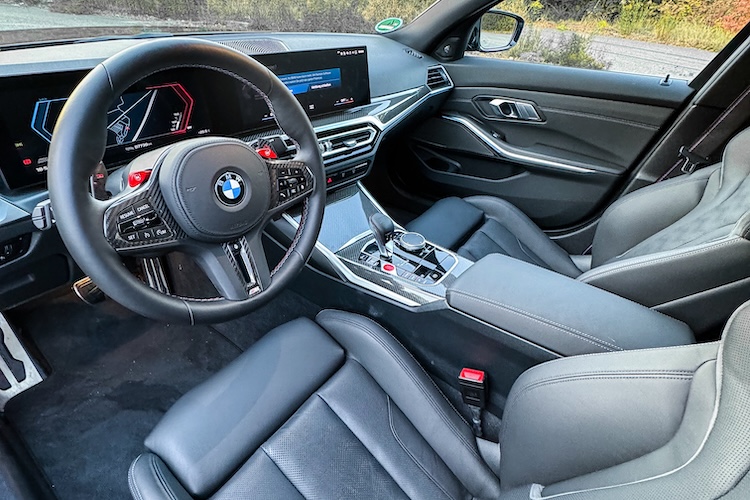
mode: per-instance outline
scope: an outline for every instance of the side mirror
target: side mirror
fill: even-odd
[[[472,51],[491,52],[495,52],[507,50],[516,45],[520,36],[525,23],[522,17],[512,13],[503,11],[496,9],[492,9],[483,15],[474,27],[468,43],[467,50]]]

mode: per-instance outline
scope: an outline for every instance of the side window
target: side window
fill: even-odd
[[[475,55],[584,68],[650,75],[665,77],[668,73],[672,78],[693,79],[711,60],[750,20],[750,1],[746,0],[507,0],[496,5],[497,9],[520,15],[526,22],[517,44],[509,50],[498,52],[470,52]],[[483,30],[488,21],[482,19]]]

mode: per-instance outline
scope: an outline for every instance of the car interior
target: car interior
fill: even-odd
[[[440,0],[408,24],[381,34],[225,32],[29,43],[0,48],[0,497],[10,499],[472,498],[509,500],[750,499],[750,127],[750,27],[746,27],[691,81],[478,56],[486,16],[506,16],[515,23],[507,47],[523,36],[523,19],[495,9],[497,2]]]

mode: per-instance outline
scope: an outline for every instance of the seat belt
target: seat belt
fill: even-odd
[[[689,174],[710,163],[710,156],[750,117],[750,86],[743,91],[693,143],[690,147],[682,146],[679,151],[679,160],[663,175],[655,182],[659,182],[683,174]]]

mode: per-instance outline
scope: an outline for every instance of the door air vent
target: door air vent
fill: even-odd
[[[441,88],[450,87],[451,83],[446,71],[443,66],[436,66],[427,69],[427,79],[426,83],[430,90],[436,90]]]

